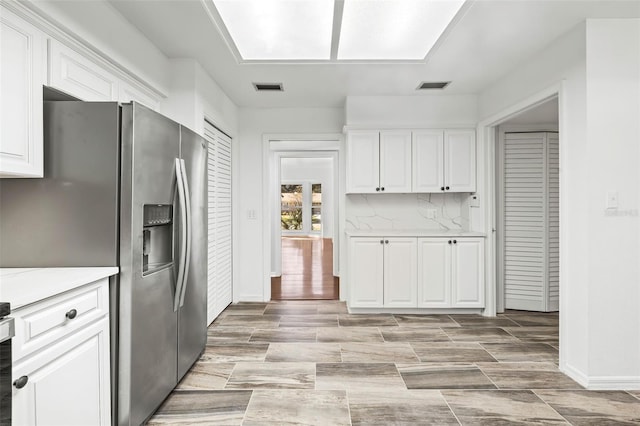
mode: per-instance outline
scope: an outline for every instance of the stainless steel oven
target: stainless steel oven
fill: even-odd
[[[0,303],[0,426],[10,426],[11,422],[12,376],[12,364],[11,339],[14,335],[14,319],[6,316],[10,314],[10,307],[8,303]]]

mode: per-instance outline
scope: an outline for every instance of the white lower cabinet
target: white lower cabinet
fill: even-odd
[[[348,304],[350,308],[445,308],[450,309],[473,308],[484,308],[484,238],[467,236],[459,237],[394,237],[372,236],[351,236],[348,240],[348,274],[349,296]]]
[[[452,238],[418,238],[418,306],[426,308],[479,308],[484,307],[484,240],[480,238],[456,237]]]
[[[417,255],[417,239],[401,237],[388,238],[380,237],[355,237],[350,239],[349,258],[351,296],[349,302],[349,306],[360,308],[391,307],[417,307],[416,285],[417,281],[416,259]]]
[[[349,304],[353,307],[382,307],[384,302],[384,246],[379,242],[383,239],[363,237],[364,238],[351,238],[349,250],[350,292]]]
[[[13,348],[14,358],[12,373],[13,386],[12,395],[14,425],[111,425],[110,406],[110,365],[108,299],[101,295],[108,295],[108,280],[105,279],[81,288],[15,310],[11,313],[16,319],[16,330],[17,346]]]
[[[451,250],[447,239],[433,238],[419,238],[418,243],[418,304],[420,307],[439,308],[444,308],[451,307]]]
[[[104,318],[90,326],[46,349],[14,368],[13,381],[27,379],[26,385],[18,390],[14,384],[13,393],[13,425],[110,425],[110,416],[108,370],[109,360],[109,318]]]
[[[405,307],[409,308],[417,306],[417,294],[416,290],[417,280],[417,238],[399,238],[384,238],[384,307]]]

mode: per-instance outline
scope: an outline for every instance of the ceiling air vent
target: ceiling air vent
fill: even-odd
[[[256,91],[280,91],[280,92],[284,91],[282,83],[254,83],[256,82],[252,83]]]
[[[421,82],[417,89],[418,90],[439,89],[443,89],[451,83],[450,81],[448,82]]]

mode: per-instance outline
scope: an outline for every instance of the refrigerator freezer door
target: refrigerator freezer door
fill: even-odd
[[[148,204],[166,205],[174,203],[175,183],[176,179],[175,160],[179,155],[179,125],[153,111],[134,103],[122,105],[122,173],[119,310],[118,424],[141,425],[156,409],[177,383],[177,314],[173,308],[175,292],[175,260],[164,268],[143,276],[143,228],[144,218],[143,205]],[[175,214],[172,223],[177,224]]]
[[[182,378],[191,366],[198,358],[206,343],[207,266],[207,186],[206,182],[207,170],[207,152],[204,139],[190,130],[181,127],[181,156],[184,161],[184,167],[190,193],[191,215],[190,220],[191,238],[190,257],[183,303],[178,313],[178,379]]]

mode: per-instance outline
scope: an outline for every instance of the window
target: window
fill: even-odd
[[[298,231],[303,230],[303,186],[299,184],[297,185],[281,185],[281,226],[282,230],[291,231]]]
[[[321,184],[311,184],[312,196],[311,218],[312,224],[312,231],[320,232],[322,229],[321,210],[322,212],[322,195]]]
[[[319,183],[288,183],[286,184],[281,184],[281,228],[283,233],[296,234],[317,234],[322,232],[322,185]]]

